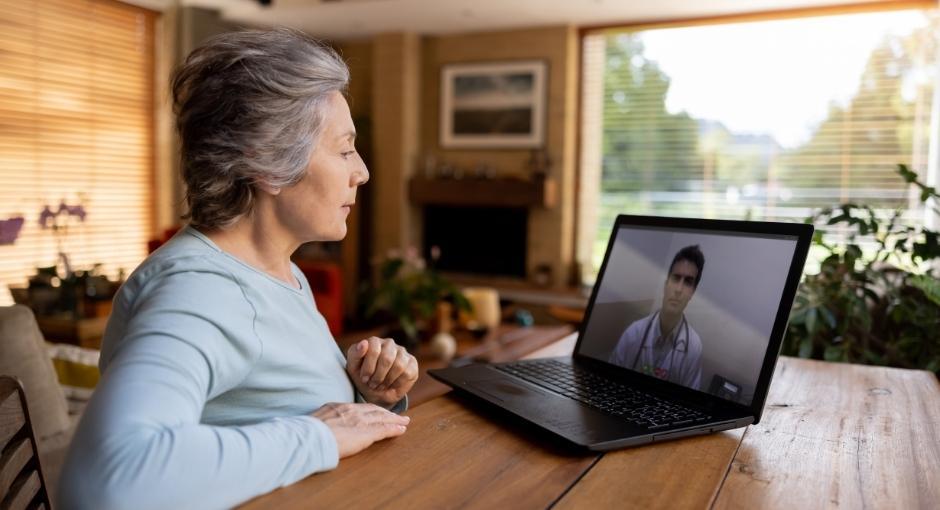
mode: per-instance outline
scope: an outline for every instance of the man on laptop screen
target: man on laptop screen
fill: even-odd
[[[702,372],[702,343],[698,334],[692,327],[684,314],[685,309],[695,292],[701,279],[706,259],[697,244],[683,248],[674,256],[666,280],[660,309],[632,323],[624,332],[610,357],[610,362],[694,389],[699,389]]]
[[[598,451],[742,427],[759,421],[814,227],[804,224],[649,217],[620,215],[616,220],[572,356],[491,364],[474,364],[429,370],[429,374],[462,392],[496,406],[571,443]]]
[[[688,388],[705,392],[746,405],[750,403],[765,356],[796,245],[796,238],[788,236],[666,229],[625,225],[615,231],[605,275],[598,282],[597,294],[581,345],[582,352],[587,356]]]

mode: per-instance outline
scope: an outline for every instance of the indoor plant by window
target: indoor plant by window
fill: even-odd
[[[924,369],[940,374],[940,284],[937,273],[937,264],[940,260],[940,233],[922,226],[902,224],[900,208],[889,217],[879,217],[871,206],[848,203],[839,206],[823,209],[806,220],[843,229],[846,233],[843,242],[827,244],[822,232],[818,231],[813,242],[827,253],[818,274],[808,275],[801,284],[793,308],[783,353],[808,358]],[[898,174],[919,192],[920,200],[926,204],[932,198],[935,205],[925,205],[938,215],[937,190],[918,181],[916,174],[903,165],[899,165]],[[875,240],[865,251],[862,242],[865,238]]]
[[[394,325],[387,334],[412,351],[423,333],[427,333],[438,306],[443,301],[451,301],[458,310],[470,311],[470,304],[458,287],[438,273],[433,266],[433,261],[439,257],[437,250],[432,248],[432,264],[427,264],[414,248],[409,248],[403,255],[397,251],[392,251],[379,263],[377,284],[367,289],[365,296],[367,317],[383,316],[394,321]]]

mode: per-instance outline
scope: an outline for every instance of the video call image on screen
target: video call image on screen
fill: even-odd
[[[746,405],[751,403],[797,243],[795,237],[756,237],[752,235],[663,230],[650,227],[624,227],[619,230],[588,321],[579,353]]]

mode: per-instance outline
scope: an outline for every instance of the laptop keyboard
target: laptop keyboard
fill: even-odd
[[[607,414],[620,417],[633,424],[652,430],[673,426],[690,425],[707,420],[711,417],[700,412],[665,400],[557,360],[540,360],[508,364],[496,365],[492,367],[578,401]]]

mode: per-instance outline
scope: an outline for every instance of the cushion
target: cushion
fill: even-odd
[[[81,414],[91,396],[100,376],[98,365],[100,356],[100,351],[68,344],[46,342],[46,350],[56,371],[59,383],[65,395],[68,405],[68,411],[70,415]]]
[[[46,352],[51,359],[61,387],[94,389],[100,377],[98,365],[100,356],[100,351],[68,344],[54,343],[45,343]]]
[[[20,379],[25,389],[30,416],[35,436],[40,443],[71,428],[71,422],[68,415],[66,399],[60,386],[52,363],[46,352],[44,341],[32,312],[27,306],[15,305],[8,307],[0,307],[0,374],[15,376]]]

